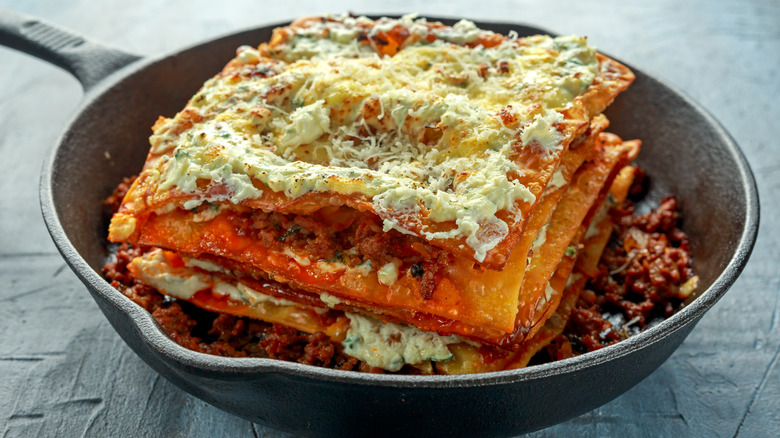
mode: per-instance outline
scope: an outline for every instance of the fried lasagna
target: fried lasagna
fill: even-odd
[[[613,228],[605,209],[625,198],[635,170],[629,165],[641,145],[604,132],[609,122],[601,113],[635,78],[625,66],[599,53],[582,37],[506,36],[483,30],[466,20],[448,26],[413,16],[373,20],[363,17],[306,17],[274,31],[271,41],[254,48],[244,45],[220,73],[206,83],[174,118],[158,118],[145,164],[110,223],[109,240],[150,248],[128,264],[132,276],[162,293],[207,310],[286,325],[305,333],[324,333],[350,356],[390,372],[410,366],[424,373],[473,373],[522,367],[562,331],[581,289],[594,270]]]

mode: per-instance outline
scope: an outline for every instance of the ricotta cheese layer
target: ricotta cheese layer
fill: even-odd
[[[399,371],[404,364],[419,364],[425,361],[444,361],[453,359],[453,355],[446,345],[462,342],[461,338],[457,336],[444,337],[432,332],[422,331],[412,326],[383,322],[368,316],[351,313],[345,313],[351,322],[345,339],[342,343],[345,353],[366,362],[370,365],[392,371]]]

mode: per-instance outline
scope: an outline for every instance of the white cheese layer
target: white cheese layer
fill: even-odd
[[[232,300],[253,305],[260,303],[269,303],[281,306],[291,306],[297,304],[293,302],[261,293],[238,281],[231,283],[216,280],[211,275],[202,273],[191,269],[188,267],[196,267],[211,272],[228,272],[224,268],[209,261],[190,258],[185,259],[186,268],[175,268],[170,265],[161,250],[153,250],[139,257],[134,258],[131,262],[138,271],[141,280],[164,294],[186,300],[191,299],[199,290],[210,289],[216,294],[230,297]]]
[[[155,250],[138,257],[134,258],[131,262],[137,269],[143,282],[155,288],[162,293],[174,297],[184,299],[190,299],[196,292],[209,288],[212,283],[208,275],[203,274],[187,270],[184,272],[178,272],[172,268],[166,259],[164,253],[160,250]]]
[[[191,209],[204,202],[239,202],[261,196],[257,182],[292,199],[314,191],[365,196],[385,222],[385,227],[431,239],[465,238],[478,262],[507,235],[513,220],[520,220],[520,205],[536,201],[530,190],[515,178],[525,170],[512,159],[518,148],[535,147],[550,155],[560,153],[564,136],[557,126],[564,120],[561,112],[593,82],[598,66],[594,49],[579,37],[530,37],[521,44],[511,38],[491,48],[460,46],[487,34],[467,21],[432,31],[440,40],[428,42],[425,21],[409,16],[396,20],[382,18],[370,32],[374,35],[400,27],[419,37],[393,56],[380,57],[370,46],[358,44],[356,36],[370,19],[346,18],[297,30],[275,55],[278,59],[262,58],[256,50],[242,47],[237,59],[246,65],[240,76],[222,74],[208,81],[187,106],[200,116],[193,122],[160,122],[151,140],[155,154],[165,154],[148,173],[158,176],[160,192],[173,189],[199,197],[182,205]],[[419,223],[420,216],[434,222],[455,222],[456,227],[447,231],[430,231]],[[509,224],[495,215],[504,209],[509,212]],[[517,121],[505,124],[502,113],[511,113]],[[174,129],[182,123],[189,128],[182,130]],[[183,112],[177,118],[190,117]]]
[[[418,364],[428,360],[435,361],[443,361],[453,359],[453,355],[447,347],[448,344],[461,342],[460,338],[456,336],[444,337],[432,332],[424,332],[411,326],[383,322],[370,317],[351,313],[345,313],[350,321],[350,326],[345,339],[342,343],[345,353],[361,360],[373,366],[392,371],[399,371],[404,364]]]

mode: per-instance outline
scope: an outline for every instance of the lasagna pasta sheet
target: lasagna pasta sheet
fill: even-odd
[[[600,112],[634,79],[628,68],[596,52],[583,37],[504,36],[479,29],[466,20],[449,27],[412,16],[375,20],[345,16],[304,18],[275,31],[272,40],[255,48],[243,46],[221,72],[205,83],[180,113],[155,123],[146,163],[110,223],[109,240],[157,248],[131,263],[133,276],[163,292],[213,311],[285,324],[305,332],[321,331],[351,349],[350,334],[363,317],[391,324],[411,339],[424,335],[434,350],[425,360],[444,360],[446,350],[453,352],[442,372],[484,369],[476,342],[502,357],[504,367],[522,366],[565,321],[577,287],[565,287],[579,251],[587,252],[577,271],[590,275],[611,228],[597,206],[602,204],[613,179],[636,154],[640,145],[603,133],[609,122]],[[382,363],[397,368],[397,357],[393,356]],[[619,180],[631,182],[628,170]]]

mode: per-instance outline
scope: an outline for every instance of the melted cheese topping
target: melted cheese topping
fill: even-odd
[[[565,136],[558,129],[564,109],[593,82],[599,63],[584,38],[535,36],[521,40],[510,38],[491,48],[462,46],[492,33],[478,29],[471,22],[462,21],[452,27],[430,28],[424,20],[408,16],[398,20],[382,19],[374,23],[364,17],[314,23],[289,31],[294,33],[267,58],[256,50],[242,45],[236,59],[239,74],[222,74],[208,81],[187,107],[199,115],[192,123],[181,119],[189,116],[186,110],[171,121],[159,122],[151,139],[153,153],[163,155],[147,173],[159,179],[158,191],[175,190],[198,197],[182,205],[192,209],[201,203],[219,201],[236,203],[261,196],[256,181],[293,199],[309,192],[326,192],[362,196],[373,201],[374,210],[385,220],[385,228],[421,235],[427,239],[465,238],[478,262],[508,234],[513,219],[519,220],[519,205],[536,201],[530,190],[516,179],[525,169],[512,159],[518,148],[536,147],[546,154],[560,154]],[[401,27],[414,36],[395,56],[379,56],[371,44],[360,44],[358,35],[367,29],[370,37]],[[409,227],[421,215],[434,222],[454,222],[456,227],[443,231]],[[509,224],[495,216],[501,210],[509,212]],[[220,190],[204,190],[202,181]]]

